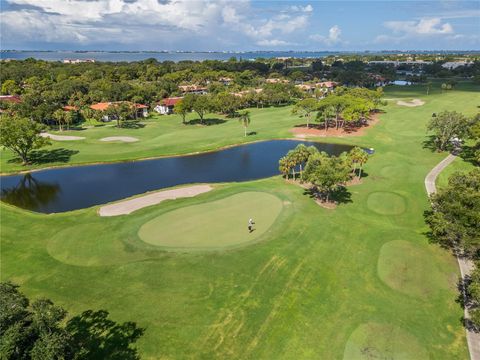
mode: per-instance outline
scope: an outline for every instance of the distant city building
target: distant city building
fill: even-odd
[[[93,59],[63,59],[63,63],[70,64],[87,63],[93,63],[96,61]]]
[[[392,65],[395,67],[397,67],[401,65],[420,65],[420,66],[432,64],[433,62],[429,61],[417,60],[407,60],[401,61],[387,60],[383,60],[381,61],[369,61],[368,64],[371,65]]]
[[[443,64],[442,65],[443,68],[451,70],[463,66],[469,66],[473,64],[471,62],[463,61],[454,61],[452,62],[447,62]]]

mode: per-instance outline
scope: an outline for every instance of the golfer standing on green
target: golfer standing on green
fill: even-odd
[[[248,228],[249,232],[252,232],[253,230],[253,225],[255,224],[252,218],[250,218],[248,224]]]

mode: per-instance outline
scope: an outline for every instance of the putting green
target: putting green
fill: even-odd
[[[386,243],[381,248],[377,267],[379,276],[381,280],[393,289],[408,295],[424,298],[435,295],[440,290],[447,290],[450,285],[455,282],[456,275],[445,271],[441,269],[446,267],[436,261],[436,257],[432,255],[431,251],[413,243],[401,240],[397,240]]]
[[[166,213],[151,220],[142,225],[137,233],[144,242],[158,246],[174,248],[211,249],[229,247],[250,242],[258,238],[270,228],[282,210],[282,201],[275,196],[264,192],[243,192],[219,200],[186,207]],[[247,228],[250,217],[255,221],[254,231],[250,233]]]
[[[368,208],[376,213],[383,215],[397,215],[401,214],[405,211],[406,207],[405,201],[403,197],[395,193],[389,192],[374,192],[369,195],[367,200],[367,204]]]
[[[343,360],[382,359],[411,360],[417,359],[421,360],[429,358],[428,354],[413,335],[398,327],[388,324],[383,324],[371,322],[359,326],[351,335],[346,345]]]

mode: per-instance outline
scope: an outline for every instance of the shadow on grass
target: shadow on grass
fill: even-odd
[[[423,141],[422,146],[424,149],[428,149],[434,152],[438,151],[435,140],[435,136],[434,135],[430,135]]]
[[[480,150],[480,146],[473,146],[463,145],[462,149],[458,155],[465,161],[477,166],[479,165],[477,161],[476,152]]]
[[[144,126],[146,125],[137,121],[125,121],[120,124],[120,128],[127,129],[138,129],[146,127]]]
[[[344,204],[352,202],[351,198],[351,194],[346,187],[341,186],[334,192],[330,193],[329,198],[329,202],[333,202],[337,204]],[[326,193],[320,193],[316,187],[312,187],[304,190],[304,195],[308,195],[311,199],[318,199],[326,202]]]
[[[207,118],[209,119],[204,119],[203,122],[199,119],[197,119],[191,120],[186,122],[187,125],[204,125],[208,126],[215,125],[223,124],[223,123],[227,122],[227,120],[216,118]]]
[[[91,310],[87,310],[81,314],[70,319],[67,324],[66,329],[73,338],[73,342],[77,348],[76,354],[81,353],[83,359],[124,359],[129,360],[140,359],[137,349],[132,345],[145,333],[144,329],[137,327],[136,323],[132,322],[117,323],[112,320],[108,319],[109,313],[104,310],[95,311]]]
[[[77,150],[71,150],[63,148],[47,150],[40,150],[32,151],[29,156],[29,163],[33,165],[38,165],[59,162],[65,163],[69,161],[71,157],[80,152]],[[17,157],[12,159],[8,160],[9,163],[22,163],[20,158]]]

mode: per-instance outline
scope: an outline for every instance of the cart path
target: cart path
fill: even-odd
[[[438,176],[445,168],[455,160],[456,156],[451,154],[450,154],[433,168],[427,175],[425,179],[425,187],[428,195],[436,193],[436,187],[435,183]],[[471,360],[480,360],[480,333],[474,332],[468,327],[466,327],[466,336]],[[462,281],[463,283],[466,276],[469,276],[474,268],[473,262],[466,258],[457,255],[457,259],[461,275]],[[464,318],[469,320],[468,306],[464,306]],[[465,301],[466,299],[465,290],[463,290],[463,295]]]
[[[158,191],[142,196],[106,205],[100,207],[98,213],[101,216],[111,216],[126,215],[142,208],[158,204],[166,200],[173,200],[179,198],[192,197],[209,191],[214,188],[209,185],[196,185],[192,186],[184,187],[168,190]]]

